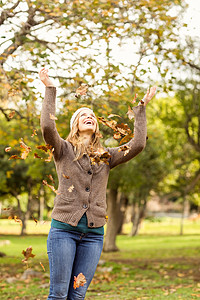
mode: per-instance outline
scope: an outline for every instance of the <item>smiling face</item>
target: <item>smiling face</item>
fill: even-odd
[[[84,132],[93,133],[96,131],[97,125],[97,120],[95,115],[93,111],[89,109],[84,109],[79,113],[78,128],[80,133]]]

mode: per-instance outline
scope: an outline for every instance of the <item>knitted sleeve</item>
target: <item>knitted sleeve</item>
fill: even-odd
[[[141,152],[144,148],[146,144],[147,133],[146,120],[146,113],[145,106],[141,105],[138,106],[133,108],[134,113],[135,115],[134,132],[134,136],[129,142],[124,145],[126,145],[130,148],[128,154],[126,154],[126,156],[124,151],[118,151],[120,147],[111,148],[107,148],[108,151],[111,155],[110,163],[110,167],[111,169],[116,166],[122,163],[124,163],[128,161],[134,157]]]
[[[40,120],[43,137],[46,143],[47,144],[51,145],[54,149],[53,153],[54,155],[55,160],[59,159],[61,152],[61,150],[62,140],[57,131],[55,121],[54,119],[56,107],[56,88],[54,87],[46,87],[45,92],[45,97],[42,105],[41,120]]]

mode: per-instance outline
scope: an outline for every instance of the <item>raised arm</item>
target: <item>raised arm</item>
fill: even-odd
[[[111,148],[107,148],[108,151],[111,155],[110,164],[110,168],[112,168],[122,163],[124,163],[131,159],[141,152],[144,148],[146,144],[147,135],[146,116],[146,106],[151,99],[152,99],[156,92],[156,87],[152,87],[150,91],[148,89],[146,94],[141,102],[142,105],[139,105],[133,108],[134,116],[135,114],[134,133],[134,138],[129,141],[126,145],[127,145],[129,150],[128,154],[124,155],[126,153],[123,151],[118,152],[120,147]]]
[[[40,120],[43,137],[46,143],[47,144],[51,145],[54,149],[53,153],[54,155],[55,160],[58,160],[61,154],[61,150],[62,140],[57,131],[55,122],[54,117],[55,117],[56,103],[56,88],[51,81],[48,76],[48,72],[49,71],[44,68],[39,72],[39,77],[46,87],[45,90],[45,97],[42,105],[41,120]]]

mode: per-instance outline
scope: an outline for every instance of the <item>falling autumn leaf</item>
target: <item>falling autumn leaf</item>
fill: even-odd
[[[122,117],[116,114],[110,114],[108,117],[108,118],[117,117],[121,118]]]
[[[130,146],[125,145],[121,146],[118,150],[118,152],[124,151],[124,156],[126,156],[129,152],[131,148],[129,147]]]
[[[14,221],[18,223],[22,226],[22,221],[19,217],[15,215],[14,217]]]
[[[121,138],[122,137],[120,133],[118,132],[116,133],[114,133],[113,138],[117,140]]]
[[[15,113],[15,111],[11,111],[13,112],[10,112],[8,116],[9,116],[10,119],[14,117]]]
[[[116,139],[125,138],[123,137],[132,134],[132,132],[128,125],[123,123],[119,124],[114,120],[106,120],[106,119],[102,117],[98,117],[99,122],[100,122],[105,125],[112,129],[114,132],[113,138]]]
[[[132,132],[131,134],[124,136],[121,140],[119,144],[119,145],[129,142],[134,136],[134,135]]]
[[[33,255],[32,252],[32,246],[29,247],[25,250],[22,251],[22,253],[24,256],[25,258],[21,261],[24,262],[26,263],[30,257],[35,257],[34,253]]]
[[[27,146],[23,141],[21,138],[20,145],[20,146],[23,150],[21,156],[22,159],[26,159],[28,155],[31,150],[31,147]]]
[[[51,174],[47,175],[46,175],[54,184],[55,182]]]
[[[37,226],[38,221],[33,215],[32,217],[36,224]]]
[[[69,192],[71,193],[73,191],[74,187],[72,184],[68,189]]]
[[[69,179],[70,177],[64,174],[62,174],[64,178]]]
[[[22,227],[22,220],[16,215],[14,215],[13,211],[12,213],[12,208],[10,209],[11,211],[11,213],[9,217],[7,218],[10,220],[14,219],[15,222],[20,224]]]
[[[40,264],[42,268],[44,271],[45,273],[45,268],[43,264],[42,263],[41,261]]]
[[[48,184],[47,181],[43,180],[43,184],[47,186],[54,192],[58,195],[61,193],[58,193],[58,192],[55,188],[54,186]]]
[[[36,153],[34,153],[34,158],[43,159]]]
[[[36,146],[36,148],[45,152],[49,152],[47,151],[52,149],[52,146],[48,144],[44,145],[40,145]]]
[[[49,150],[49,155],[47,159],[45,159],[46,162],[50,162],[53,156],[53,154],[54,148],[51,150]]]
[[[85,276],[84,277],[83,273],[79,273],[77,277],[75,275],[74,278],[74,283],[73,288],[75,289],[80,287],[81,286],[85,286],[83,285],[87,282]]]
[[[80,87],[76,90],[75,97],[77,98],[81,96],[85,96],[87,93],[88,89],[88,85],[83,83],[82,83]]]
[[[33,136],[37,135],[37,131],[38,130],[34,129],[32,134],[31,137],[35,137]]]
[[[58,118],[54,116],[54,115],[50,113],[49,116],[50,114],[50,119],[53,120],[58,120]]]
[[[25,151],[23,151],[21,155],[21,158],[25,160],[27,157],[29,152]]]
[[[5,150],[5,152],[9,152],[11,149],[11,147],[6,147]]]
[[[13,209],[10,207],[6,208],[3,208],[4,211],[8,211]]]
[[[103,163],[107,164],[108,166],[109,162],[109,158],[111,157],[110,153],[106,151],[102,148],[101,148],[97,151],[92,151],[92,149],[90,150],[88,154],[90,158],[92,164],[95,165],[97,163],[99,165]]]
[[[12,155],[9,159],[9,160],[14,159],[23,159],[17,155]]]

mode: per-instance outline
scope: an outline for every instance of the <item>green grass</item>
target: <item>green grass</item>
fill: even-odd
[[[197,227],[199,224],[188,223],[187,234],[181,236],[177,235],[178,224],[175,222],[170,234],[170,224],[171,220],[166,220],[162,222],[153,222],[145,221],[140,235],[135,237],[130,237],[126,235],[121,235],[117,237],[117,245],[121,251],[110,253],[103,253],[101,257],[102,265],[98,266],[96,273],[87,293],[86,300],[119,299],[127,300],[140,299],[150,299],[154,300],[171,299],[182,299],[184,300],[200,298],[200,229],[197,233]],[[15,235],[0,235],[0,251],[6,253],[6,257],[0,258],[1,280],[1,300],[9,299],[30,300],[38,300],[47,299],[48,292],[49,274],[48,261],[46,251],[46,244],[47,234],[39,235],[40,231],[40,224],[35,226],[34,222],[30,221],[28,231],[36,234],[22,237]],[[34,256],[27,265],[22,262],[23,256],[21,251],[32,245]],[[40,273],[35,278],[21,279],[22,274],[28,267]],[[7,233],[10,229],[10,225],[8,220],[0,220],[1,233]],[[1,246],[1,242],[6,240],[11,243]],[[45,229],[42,228],[41,232],[48,231],[49,227],[49,222]],[[14,228],[19,224],[13,224],[12,227],[15,234],[18,232]],[[15,280],[11,283],[7,282],[8,277]],[[124,232],[128,231],[128,224],[124,228]],[[40,262],[44,265],[45,271],[43,269]]]

